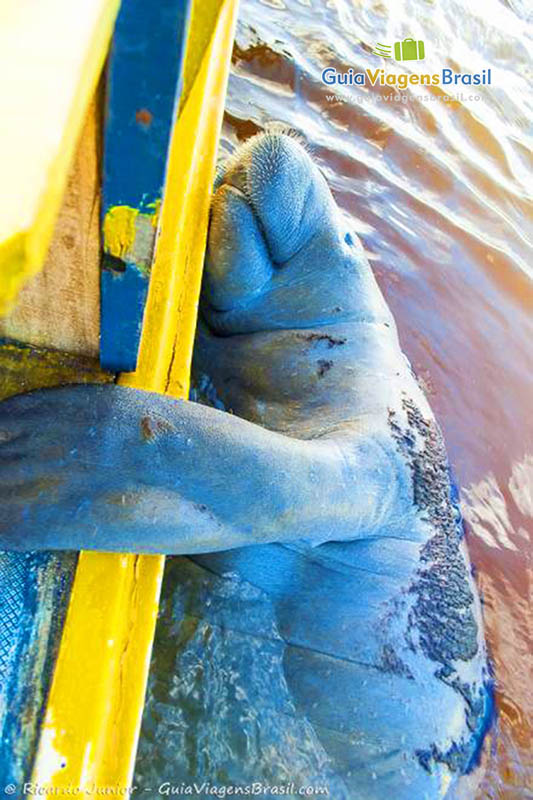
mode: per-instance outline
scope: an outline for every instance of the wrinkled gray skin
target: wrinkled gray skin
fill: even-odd
[[[0,408],[2,521],[0,543],[5,549],[88,548],[190,555],[173,562],[172,569],[180,593],[175,668],[182,682],[171,694],[185,737],[174,739],[149,703],[140,755],[141,772],[153,777],[152,755],[174,741],[172,781],[208,779],[222,785],[294,780],[297,786],[326,784],[334,800],[422,800],[473,793],[472,777],[459,778],[475,764],[490,714],[490,695],[479,603],[471,576],[441,436],[425,398],[399,346],[396,327],[356,237],[346,229],[322,175],[299,143],[282,134],[265,134],[247,142],[221,173],[214,196],[194,370],[197,398],[224,411],[118,387],[76,387],[38,392],[5,402]],[[194,692],[185,686],[192,658],[195,665]],[[161,680],[171,681],[167,663]]]

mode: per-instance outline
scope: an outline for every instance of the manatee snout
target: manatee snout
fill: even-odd
[[[378,289],[362,249],[354,246],[357,236],[346,229],[324,177],[308,153],[295,139],[283,134],[266,132],[249,139],[224,166],[217,179],[213,201],[202,297],[203,317],[214,332],[221,335],[287,328],[303,328],[318,325],[333,325],[362,318],[394,323]]]

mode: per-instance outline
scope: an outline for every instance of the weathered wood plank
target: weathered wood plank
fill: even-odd
[[[6,313],[23,284],[42,267],[60,205],[70,164],[89,101],[94,92],[108,48],[119,0],[88,0],[78,3],[67,0],[41,0],[34,2],[3,0],[0,33],[0,72],[5,78],[2,84],[2,124],[0,130],[0,173],[2,177],[2,196],[0,212],[0,267],[3,279],[0,288],[0,313]]]
[[[114,375],[101,370],[97,359],[77,356],[59,351],[40,348],[0,339],[0,400],[19,394],[46,387],[53,387],[77,383],[108,383],[114,381]]]
[[[71,353],[97,357],[99,351],[100,287],[100,219],[101,128],[103,97],[103,88],[100,84],[90,104],[69,172],[66,189],[43,270],[30,280],[22,290],[15,306],[8,316],[0,320],[0,335],[42,347],[61,349]]]

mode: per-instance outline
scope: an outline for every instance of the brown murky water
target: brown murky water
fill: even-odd
[[[488,772],[479,798],[514,800],[533,797],[533,645],[532,641],[533,465],[533,183],[532,6],[528,0],[469,0],[242,0],[221,152],[225,153],[271,120],[287,124],[303,135],[331,185],[342,209],[351,217],[399,325],[402,344],[430,396],[431,403],[443,427],[468,526],[469,547],[484,600],[485,621],[496,677],[498,719],[487,757]],[[491,68],[491,86],[461,87],[462,98],[446,103],[440,88],[414,87],[398,94],[394,88],[341,87],[342,97],[321,82],[321,71],[331,65],[340,71],[374,69],[440,72],[443,66],[466,73]],[[423,64],[396,64],[371,54],[376,42],[389,43],[408,36],[425,40],[426,57]]]

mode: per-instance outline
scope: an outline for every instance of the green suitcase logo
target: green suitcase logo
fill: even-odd
[[[394,56],[397,61],[418,60],[423,60],[425,56],[424,42],[421,40],[416,41],[411,38],[407,38],[402,41],[399,41],[394,44]]]

